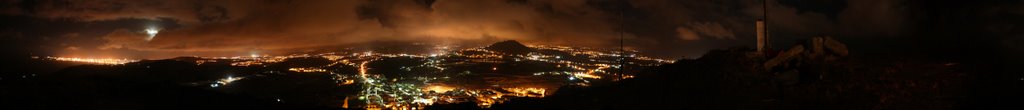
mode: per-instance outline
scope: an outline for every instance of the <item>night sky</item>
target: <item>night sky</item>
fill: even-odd
[[[740,46],[754,46],[754,20],[762,18],[762,0],[168,0],[4,0],[0,5],[0,41],[7,56],[56,56],[155,59],[182,56],[243,56],[255,51],[271,53],[289,50],[328,47],[379,41],[483,44],[506,40],[517,40],[529,44],[542,44],[613,48],[619,45],[619,32],[625,31],[625,47],[639,50],[651,55],[666,58],[698,57],[708,50]],[[944,54],[954,56],[979,56],[985,52],[1004,55],[1015,55],[1024,49],[1024,26],[1024,2],[1017,0],[991,1],[891,0],[770,0],[768,4],[768,25],[777,48],[785,48],[801,39],[817,36],[832,36],[849,44],[855,53],[886,52],[900,52],[924,54]],[[155,31],[152,35],[146,30]]]

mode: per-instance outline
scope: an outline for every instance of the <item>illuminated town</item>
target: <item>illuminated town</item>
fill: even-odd
[[[561,86],[588,86],[596,82],[611,82],[635,77],[633,73],[619,73],[622,63],[631,66],[644,67],[672,63],[671,60],[658,59],[636,55],[637,50],[620,53],[616,50],[604,51],[593,49],[558,46],[534,45],[529,47],[537,50],[526,54],[509,54],[486,49],[482,47],[457,50],[450,50],[448,46],[437,46],[435,53],[419,54],[387,53],[377,53],[372,51],[352,52],[333,52],[318,54],[299,54],[275,56],[260,55],[228,57],[198,57],[187,60],[199,66],[218,63],[245,68],[265,68],[271,65],[294,59],[321,59],[331,62],[324,65],[310,65],[298,67],[290,67],[285,71],[269,69],[263,73],[306,74],[331,74],[338,86],[360,86],[361,92],[347,95],[340,107],[350,107],[372,109],[422,109],[427,106],[438,104],[451,104],[467,102],[475,103],[482,108],[516,97],[529,97],[540,98],[553,93]],[[257,73],[234,76],[226,76],[221,79],[204,82],[195,82],[213,88],[232,86],[233,82],[249,79],[249,77],[267,77]],[[61,61],[84,62],[98,64],[122,64],[139,61],[135,60],[46,57]],[[402,65],[398,68],[375,67],[371,65]],[[625,62],[618,61],[622,58],[626,58]],[[385,64],[395,62],[404,64]],[[378,73],[383,71],[396,73]],[[396,70],[379,70],[381,69],[398,69]],[[349,68],[355,70],[343,70]]]
[[[554,50],[570,54],[564,56],[538,53],[531,53],[524,55],[507,55],[481,48],[473,48],[428,54],[397,54],[375,53],[370,51],[362,52],[341,52],[312,55],[305,54],[299,55],[251,57],[208,57],[203,59],[214,59],[231,60],[233,66],[254,67],[280,62],[291,58],[314,57],[321,57],[331,61],[329,65],[301,68],[290,68],[289,71],[303,73],[334,74],[339,85],[350,85],[354,82],[362,85],[363,91],[345,99],[349,108],[356,104],[368,109],[422,109],[426,106],[436,104],[449,104],[465,102],[475,102],[478,106],[486,108],[495,103],[500,103],[510,97],[543,97],[554,92],[559,86],[568,85],[585,86],[594,81],[610,81],[634,77],[628,73],[616,73],[620,67],[616,59],[621,55],[614,51],[599,51],[569,47],[553,46],[531,46],[541,50]],[[368,71],[378,68],[367,66],[375,61],[400,59],[423,63],[398,68],[409,73],[392,73],[400,76],[389,76]],[[479,69],[473,67],[511,63],[504,61],[531,63],[539,63],[545,66],[553,66],[552,69],[531,73],[506,73],[515,71],[505,71],[503,66],[484,67]],[[668,60],[640,57],[632,53],[627,56],[629,65],[646,66],[654,66],[672,62]],[[466,78],[483,78],[487,84],[459,84]],[[342,73],[335,68],[341,66],[356,67],[358,73]],[[561,79],[552,81],[550,78]]]
[[[1024,68],[1024,38],[1024,0],[4,0],[0,5],[0,97],[0,110],[410,110],[833,110],[976,110],[1020,108],[1024,103]]]
[[[86,58],[66,57],[42,57],[42,59],[53,60],[59,61],[78,62],[92,64],[113,65],[125,64],[126,63],[135,62],[139,60],[123,59],[103,58]],[[39,57],[33,57],[36,58],[41,58]]]

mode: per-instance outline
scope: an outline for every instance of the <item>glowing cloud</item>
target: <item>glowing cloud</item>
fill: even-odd
[[[147,38],[144,40],[148,41],[152,40],[159,32],[159,29],[157,28],[151,28],[153,27],[149,28],[145,30],[146,34],[148,34]]]

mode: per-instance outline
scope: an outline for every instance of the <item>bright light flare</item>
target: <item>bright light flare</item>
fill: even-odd
[[[424,91],[433,91],[439,93],[444,93],[455,89],[456,88],[451,87],[436,85],[434,86],[430,86],[424,89]]]
[[[216,82],[219,83],[221,85],[227,85],[235,81],[237,81],[245,78],[243,77],[233,77],[229,76],[229,77],[221,79],[220,79]]]
[[[145,39],[148,41],[152,40],[159,32],[159,29],[155,28],[149,28],[145,30],[146,34],[148,34],[147,38]]]

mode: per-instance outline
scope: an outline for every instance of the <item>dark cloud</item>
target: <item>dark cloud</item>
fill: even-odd
[[[2,3],[1,13],[10,16],[27,16],[46,19],[69,19],[80,22],[100,22],[127,19],[140,19],[173,23],[179,27],[167,28],[168,24],[147,24],[140,26],[106,30],[104,34],[83,37],[101,40],[98,45],[68,45],[60,50],[74,47],[80,50],[91,49],[113,51],[131,51],[140,54],[164,53],[180,55],[211,55],[206,53],[244,53],[255,50],[278,50],[377,41],[435,41],[458,42],[489,42],[512,39],[534,44],[551,44],[605,47],[616,47],[622,31],[628,47],[648,51],[662,57],[696,56],[711,48],[723,48],[733,46],[748,46],[753,44],[754,20],[763,17],[762,2],[753,0],[294,0],[195,0],[149,1],[96,0],[91,1],[32,0],[28,1],[9,1]],[[825,1],[769,0],[768,23],[774,38],[785,41],[820,35],[833,35],[841,37],[898,37],[906,34],[913,25],[907,22],[914,18],[914,7],[905,4],[906,0],[829,0]],[[151,40],[147,40],[144,29],[149,27],[161,27],[161,31]]]
[[[230,18],[227,14],[227,12],[226,8],[219,6],[208,6],[198,5],[194,7],[197,14],[197,19],[202,22],[215,22],[227,20]]]
[[[840,26],[841,29],[839,33],[843,33],[846,36],[893,37],[897,37],[908,28],[909,24],[904,24],[910,21],[909,17],[911,14],[909,8],[903,1],[887,0],[853,0],[848,3],[849,7],[840,12],[838,20],[836,24]]]

